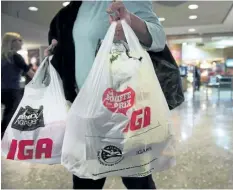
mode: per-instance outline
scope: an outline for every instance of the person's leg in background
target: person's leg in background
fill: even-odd
[[[11,119],[15,112],[20,101],[20,91],[11,89],[6,89],[8,90],[1,90],[1,102],[5,107],[2,120],[1,123],[1,139],[2,139],[6,129]]]
[[[125,185],[127,189],[156,189],[156,187],[151,174],[150,176],[149,174],[149,176],[137,178],[131,177],[122,177],[122,181],[124,185]]]
[[[197,80],[197,90],[199,91],[200,90],[201,82],[199,77]]]
[[[73,176],[73,189],[102,189],[105,183],[106,178],[98,179],[99,180],[86,179],[80,178],[74,175]]]

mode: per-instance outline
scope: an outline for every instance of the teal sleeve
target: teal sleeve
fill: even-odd
[[[126,2],[125,5],[128,10],[143,20],[144,20],[147,26],[149,32],[152,38],[152,43],[151,47],[144,47],[148,50],[150,50],[156,52],[163,50],[165,46],[166,40],[166,36],[163,28],[161,24],[158,19],[157,15],[153,12],[152,1],[135,1],[133,2]]]

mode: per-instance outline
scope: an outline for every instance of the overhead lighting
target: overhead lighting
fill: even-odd
[[[63,2],[63,6],[65,7],[71,3],[68,1],[65,2]]]
[[[38,9],[39,8],[35,7],[32,6],[28,8],[28,10],[33,11],[38,11]]]
[[[224,46],[216,46],[216,49],[224,49],[226,47]]]
[[[192,19],[197,19],[197,15],[191,15],[190,14],[189,19],[194,20]]]
[[[165,18],[161,17],[159,19],[160,23],[161,22],[165,21]]]
[[[193,28],[191,28],[187,31],[191,32],[195,32],[196,30]]]
[[[196,4],[192,4],[187,7],[192,10],[199,8],[198,7],[198,5]]]

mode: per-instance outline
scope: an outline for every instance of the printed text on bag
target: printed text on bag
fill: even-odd
[[[135,92],[132,88],[128,87],[128,88],[121,92],[118,92],[111,88],[109,88],[104,92],[102,100],[105,107],[112,112],[119,113],[126,115],[126,112],[134,105],[135,99]]]
[[[18,112],[12,124],[12,128],[13,128],[20,131],[31,131],[36,129],[40,127],[44,127],[43,107],[44,106],[40,106],[39,109],[34,109],[29,106],[24,107],[26,108],[21,107]]]
[[[52,151],[53,143],[52,139],[46,138],[42,139],[37,140],[39,141],[29,140],[22,140],[18,141],[14,139],[12,140],[7,157],[7,159],[11,159],[14,160],[17,152],[17,156],[18,160],[38,159],[47,158],[51,158],[52,154]]]
[[[130,122],[127,125],[123,131],[123,133],[127,133],[129,130],[132,131],[140,130],[141,129],[147,127],[151,124],[151,111],[150,107],[145,107],[144,109],[140,109],[133,112],[131,118]]]

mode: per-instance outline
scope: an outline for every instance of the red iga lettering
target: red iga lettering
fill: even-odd
[[[53,141],[51,139],[47,138],[43,139],[39,139],[35,144],[34,140],[22,140],[18,142],[17,140],[13,139],[11,143],[9,151],[7,155],[7,159],[12,159],[13,161],[18,148],[18,152],[17,157],[19,160],[24,160],[33,159],[35,154],[35,159],[41,159],[43,154],[45,158],[51,158],[52,154]],[[32,147],[27,147],[30,146]]]
[[[51,139],[47,138],[46,139],[42,139],[38,140],[36,148],[36,159],[41,159],[43,154],[44,154],[44,157],[47,158],[51,158],[52,154],[52,150],[53,142]]]
[[[18,159],[21,160],[32,159],[33,157],[33,147],[30,149],[27,148],[27,146],[33,146],[34,144],[34,140],[21,140],[20,142],[19,140],[18,151]]]
[[[148,126],[151,124],[151,111],[150,107],[146,107],[143,109],[137,110],[132,113],[131,119],[130,121],[126,126],[123,131],[123,133],[127,133],[130,129],[130,131],[135,131]]]
[[[144,122],[143,127],[146,127],[150,125],[151,123],[151,111],[150,107],[145,107],[144,112]]]
[[[132,113],[130,124],[130,130],[133,131],[134,131],[138,130],[142,128],[142,116],[143,110],[141,109],[139,110],[137,110]]]
[[[17,148],[17,140],[15,140],[13,139],[11,143],[9,151],[7,155],[7,159],[15,160],[14,159]]]

